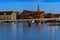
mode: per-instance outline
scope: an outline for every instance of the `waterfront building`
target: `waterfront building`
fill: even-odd
[[[4,11],[0,12],[0,20],[16,20],[16,12],[10,11]]]
[[[12,11],[2,11],[4,12],[0,12],[0,20],[10,20],[11,18]]]
[[[52,14],[55,15],[56,18],[60,17],[60,14]]]
[[[21,12],[17,12],[16,15],[16,19],[19,19],[19,17],[21,14]]]
[[[20,14],[19,18],[22,19],[29,19],[33,18],[32,13],[33,15],[33,11],[25,10]]]
[[[44,13],[46,14],[45,18],[59,18],[60,16],[60,14],[56,14],[48,13]]]
[[[45,18],[45,12],[44,11],[40,11],[40,6],[38,5],[37,9],[38,10],[33,13],[33,17],[37,19],[44,18]]]
[[[56,16],[54,14],[50,13],[46,13],[46,16],[44,17],[49,18],[56,18]]]
[[[44,18],[45,16],[45,12],[44,11],[40,11],[40,8],[38,4],[37,11],[33,11],[25,10],[20,14],[19,18],[22,19],[33,19]]]
[[[18,12],[12,12],[11,16],[11,20],[14,21],[16,21],[17,13]]]

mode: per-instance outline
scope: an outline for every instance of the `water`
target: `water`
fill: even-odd
[[[37,25],[34,23],[33,22],[30,28],[28,25],[28,23],[15,23],[17,24],[11,23],[0,23],[0,40],[60,40],[60,26],[54,26],[56,25],[52,26],[51,26],[47,24],[40,24],[39,22],[39,25]]]

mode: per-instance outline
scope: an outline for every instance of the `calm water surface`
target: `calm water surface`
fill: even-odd
[[[11,23],[0,23],[0,40],[60,40],[60,26],[51,26],[47,24],[40,24],[39,22],[39,25],[37,25],[34,23],[33,22],[30,28],[28,25],[28,23],[15,23],[17,24]]]

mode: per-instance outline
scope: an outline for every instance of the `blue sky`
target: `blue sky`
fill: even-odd
[[[45,2],[60,2],[60,0],[42,0]]]
[[[0,11],[18,11],[29,10],[36,11],[37,9],[38,3],[40,5],[40,9],[41,11],[45,11],[46,13],[50,12],[48,13],[60,13],[60,0],[0,0]]]

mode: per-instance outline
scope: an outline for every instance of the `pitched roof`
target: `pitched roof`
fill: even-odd
[[[7,13],[5,15],[11,15],[13,11],[0,11],[0,15],[4,15],[4,13]]]
[[[20,14],[23,15],[30,15],[34,13],[35,13],[35,11],[31,11],[25,10]]]
[[[59,18],[60,14],[52,14],[55,15],[57,18],[58,16]]]
[[[48,13],[45,15],[48,17],[59,17],[60,15],[60,14],[56,14]]]
[[[25,10],[21,13],[26,14],[38,14],[38,12],[37,11],[33,11]],[[40,11],[39,14],[42,13],[44,13],[44,11]]]

